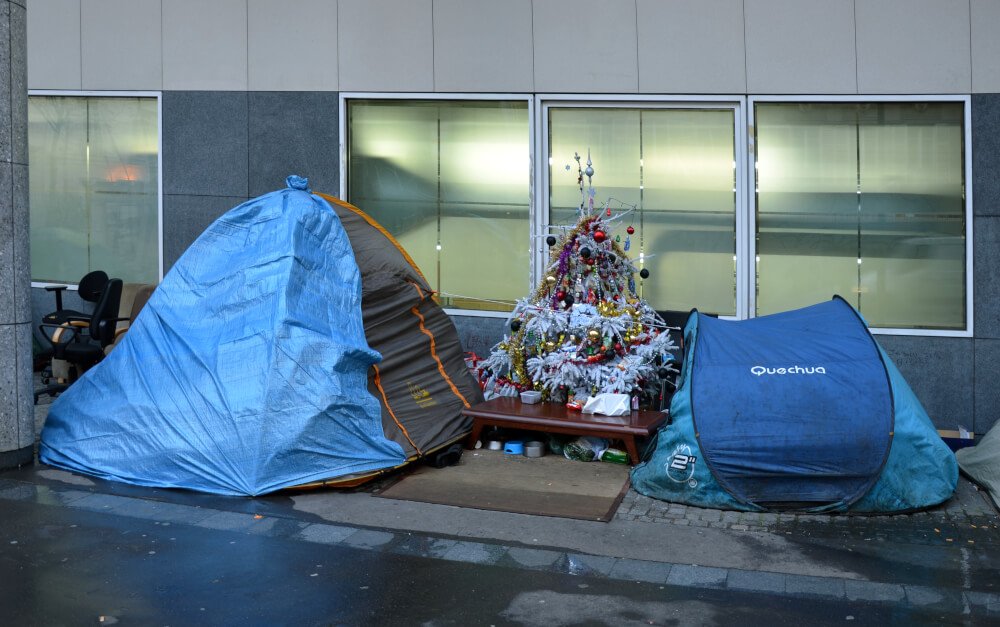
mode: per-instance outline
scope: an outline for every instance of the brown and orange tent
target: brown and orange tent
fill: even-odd
[[[304,178],[289,177],[288,188],[248,201],[222,215],[189,247],[157,288],[115,350],[53,402],[41,439],[40,461],[99,477],[142,485],[183,488],[223,494],[256,495],[287,488],[355,484],[421,458],[455,459],[471,424],[461,410],[481,400],[479,386],[467,370],[455,327],[434,299],[430,285],[397,241],[361,210],[329,196],[310,193]]]

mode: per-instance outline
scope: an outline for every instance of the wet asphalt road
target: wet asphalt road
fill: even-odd
[[[25,501],[8,501],[0,504],[0,607],[5,625],[524,625],[682,625],[961,624],[970,617],[948,616],[883,604],[836,601],[653,584],[448,561],[159,522],[75,509],[52,507]]]

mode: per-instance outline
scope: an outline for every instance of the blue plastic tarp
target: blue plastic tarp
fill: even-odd
[[[40,460],[55,466],[139,485],[184,488],[220,494],[257,495],[308,482],[395,466],[406,461],[401,447],[383,436],[379,404],[367,389],[368,370],[381,357],[366,344],[362,320],[359,271],[345,231],[327,201],[308,192],[303,178],[289,177],[290,188],[262,196],[234,208],[214,222],[176,262],[116,349],[53,402],[41,439]]]

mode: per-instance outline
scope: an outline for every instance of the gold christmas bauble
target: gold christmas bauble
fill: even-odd
[[[549,275],[548,275],[545,280],[549,285],[553,285],[557,282],[557,278],[555,276]]]
[[[555,349],[555,342],[554,342],[550,340],[545,343],[545,348],[547,351],[551,351]]]
[[[588,332],[588,336],[591,340],[596,341],[600,338],[600,334],[598,330],[594,329],[593,329],[589,331]]]

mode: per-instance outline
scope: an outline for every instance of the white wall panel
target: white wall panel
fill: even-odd
[[[971,53],[972,93],[1000,93],[1000,38],[997,31],[1000,26],[1000,3],[995,0],[971,0]]]
[[[637,0],[639,91],[643,93],[744,93],[746,89],[746,71],[744,37],[743,0],[705,0],[693,3],[685,0]]]
[[[82,89],[105,90],[160,90],[162,86],[161,0],[88,0],[82,3],[81,23],[82,61]]]
[[[436,91],[451,92],[473,91],[496,92],[530,92],[534,90],[532,66],[532,19],[531,0],[509,0],[503,3],[492,0],[434,0],[434,79]]]
[[[27,15],[27,43],[28,89],[81,89],[80,36],[80,0],[32,0]]]
[[[431,0],[340,0],[338,20],[339,60],[339,81],[341,91],[433,91],[433,33]]]
[[[970,32],[969,2],[950,0],[856,0],[858,71],[860,93],[968,93],[971,89]],[[989,27],[995,33],[996,23]]]
[[[851,94],[857,91],[854,33],[853,1],[849,0],[747,0],[744,4],[746,27],[747,85],[749,94],[811,94],[816,93],[839,94]]]
[[[165,0],[162,7],[163,23],[162,33],[163,49],[163,90],[246,90],[248,85],[247,72],[247,0]]]
[[[250,91],[337,91],[338,85],[337,26],[337,4],[328,0],[296,0],[293,11],[286,0],[248,0],[248,78]]]
[[[636,93],[638,89],[636,6],[634,0],[534,0],[533,11],[535,89],[540,92],[607,93]]]

